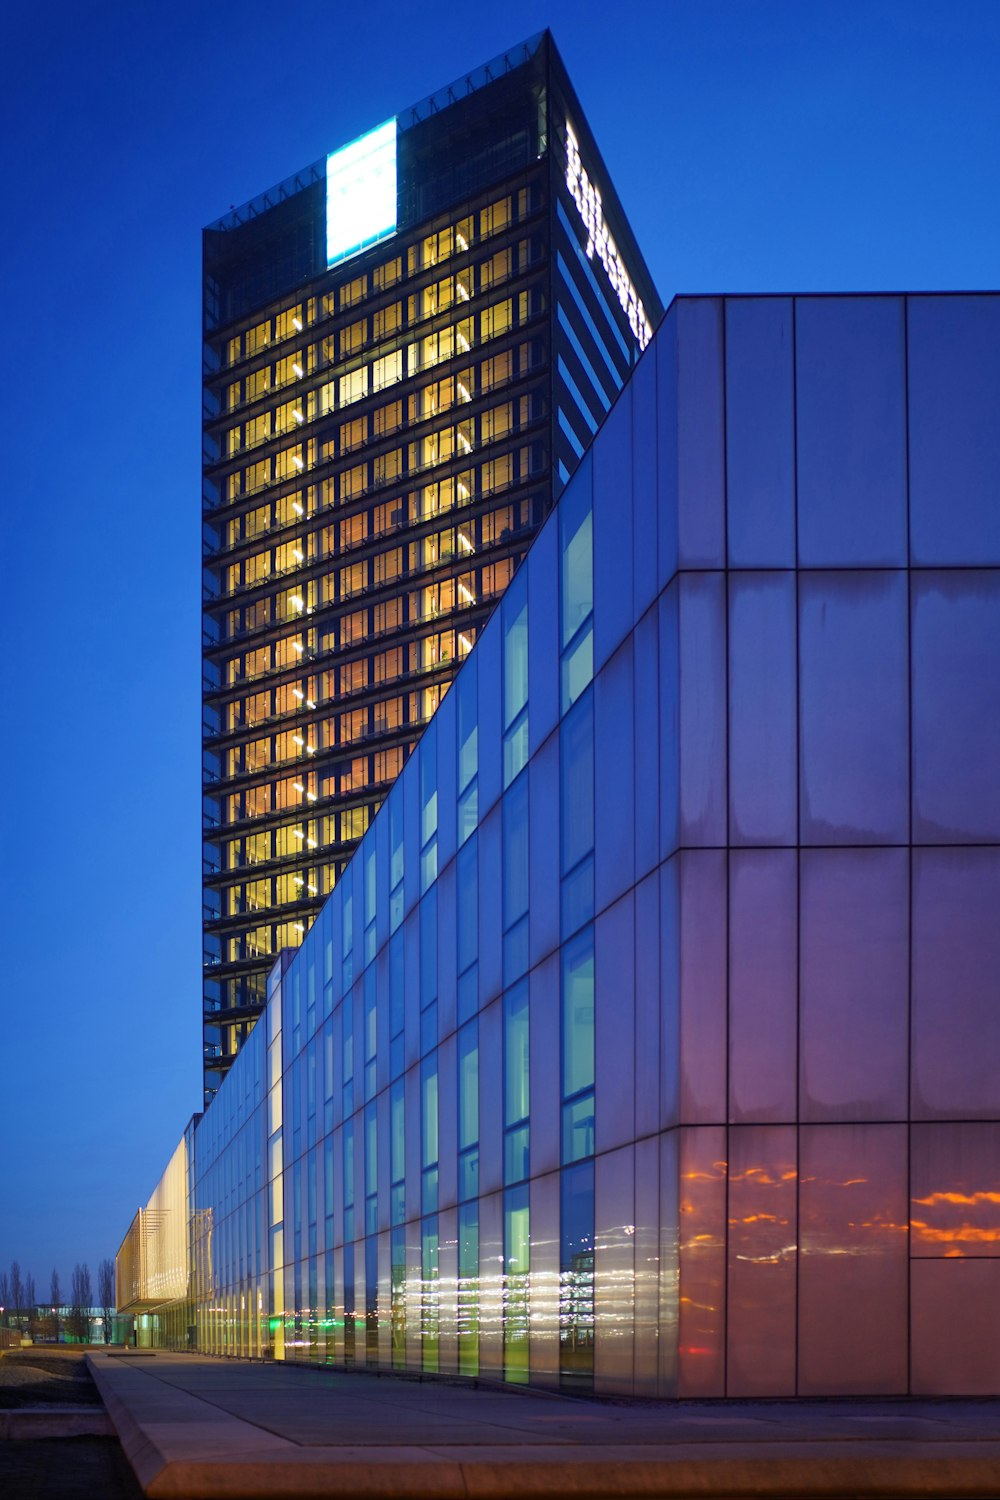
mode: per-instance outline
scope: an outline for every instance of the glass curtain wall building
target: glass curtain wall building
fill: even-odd
[[[204,1030],[206,1098],[211,1096],[264,1005],[266,976],[277,952],[297,946],[334,884],[648,339],[662,308],[551,38],[546,32],[322,160],[204,231]]]
[[[299,950],[273,966],[267,1009],[200,1123],[187,1136],[188,1292],[151,1316],[152,1339],[218,1353],[474,1375],[609,1394],[669,1397],[1000,1393],[998,1160],[1000,819],[1000,295],[677,299]]]

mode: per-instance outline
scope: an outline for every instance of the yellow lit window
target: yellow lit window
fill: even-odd
[[[341,816],[341,836],[343,840],[348,841],[362,838],[369,825],[370,809],[365,806],[346,811]]]
[[[397,283],[402,277],[402,264],[401,257],[397,255],[382,265],[374,268],[371,273],[373,292],[386,290]]]
[[[270,390],[270,367],[266,366],[250,374],[246,377],[246,385],[247,401],[253,401],[258,399]]]
[[[482,487],[484,494],[502,490],[508,487],[516,478],[515,455],[506,454],[482,465]]]
[[[251,493],[265,486],[270,482],[271,464],[268,458],[247,466],[244,472],[244,493]]]
[[[300,663],[310,648],[304,635],[288,636],[275,643],[275,668],[280,669],[292,665]],[[296,650],[296,645],[302,646],[302,651]]]
[[[435,266],[449,257],[453,251],[454,237],[453,231],[450,227],[425,237],[420,246],[420,264],[424,267]]]
[[[482,520],[482,538],[485,546],[504,539],[504,533],[513,529],[514,522],[513,510],[511,506],[502,506],[484,516]]]
[[[480,288],[485,289],[499,284],[506,279],[510,277],[512,268],[512,249],[508,247],[497,252],[480,266]]]
[[[271,783],[266,783],[261,786],[248,788],[246,794],[247,817],[263,816],[271,811]]]
[[[245,560],[245,573],[246,585],[250,587],[266,579],[270,573],[270,553],[266,551],[259,553],[253,554]]]
[[[366,366],[341,377],[339,381],[339,405],[345,406],[365,397],[368,392],[368,367]]]
[[[277,339],[284,339],[302,330],[303,322],[301,305],[297,305],[277,315],[275,319],[275,335]]]
[[[375,682],[379,683],[392,680],[400,675],[403,669],[403,657],[402,648],[395,647],[387,651],[377,654],[374,658],[373,665]]]
[[[292,400],[278,407],[275,412],[275,434],[281,435],[302,426],[305,420],[305,411],[299,402]]]
[[[377,555],[374,560],[374,579],[376,586],[393,580],[398,577],[402,569],[402,553],[400,548],[395,548]]]
[[[364,274],[339,288],[339,309],[343,310],[355,305],[363,299],[367,292],[367,278]]]
[[[408,512],[408,497],[401,497],[397,496],[375,507],[373,526],[373,531],[377,534],[382,534],[403,524]]]
[[[351,597],[364,589],[367,582],[367,563],[356,563],[340,569],[339,573],[340,585],[340,598],[346,598]]]
[[[483,340],[500,336],[509,331],[512,326],[512,302],[509,298],[484,310],[480,315],[480,326],[481,336]]]
[[[367,422],[365,418],[360,417],[340,425],[340,451],[345,454],[362,445],[366,440],[366,432]]]
[[[401,326],[402,312],[401,303],[395,302],[376,312],[373,316],[373,337],[376,341],[380,341],[396,333]]]
[[[247,330],[245,337],[245,352],[249,356],[266,347],[270,340],[270,324],[268,319]]]
[[[368,733],[368,711],[366,707],[339,715],[339,740],[341,744],[347,744],[363,737]]]
[[[376,635],[397,628],[401,621],[402,601],[398,596],[393,599],[376,604],[373,610],[373,628]]]
[[[344,359],[360,351],[366,341],[366,328],[367,320],[363,319],[346,326],[340,331],[339,340],[339,358]]]
[[[411,450],[411,467],[427,467],[449,460],[455,452],[455,428],[448,427],[429,433],[410,446]]]
[[[486,566],[482,569],[482,587],[481,594],[482,598],[488,598],[503,591],[507,586],[513,573],[514,559],[507,558]]]
[[[340,524],[340,547],[346,549],[356,545],[363,541],[367,533],[367,514],[361,514],[345,518]]]
[[[267,832],[261,832],[246,836],[245,845],[245,864],[252,865],[263,863],[271,857],[271,835]]]
[[[512,404],[508,402],[481,413],[481,434],[483,442],[491,442],[506,436],[512,428]]]
[[[267,441],[271,435],[271,413],[265,412],[247,421],[245,428],[245,440],[247,449],[257,446]]]
[[[447,277],[422,289],[416,311],[417,316],[424,318],[431,317],[451,307],[455,299],[454,277]]]
[[[376,457],[373,463],[373,481],[377,486],[391,483],[400,475],[402,468],[402,450],[394,449]]]
[[[480,235],[484,238],[496,233],[507,226],[511,219],[511,199],[506,197],[480,211]]]
[[[401,727],[403,712],[403,700],[399,697],[393,697],[375,705],[375,729],[377,733],[385,733]]]
[[[340,694],[345,695],[364,689],[368,684],[368,663],[366,657],[347,664],[339,669]]]
[[[393,779],[397,776],[402,768],[402,747],[394,747],[388,750],[377,752],[374,758],[374,776],[377,783]]]
[[[384,405],[376,410],[374,414],[374,431],[377,436],[385,435],[398,429],[402,424],[402,403],[398,399]]]
[[[249,772],[256,772],[265,769],[271,762],[271,741],[267,738],[262,738],[247,743],[245,747],[245,769]]]
[[[275,855],[279,858],[300,853],[304,843],[304,838],[300,839],[295,837],[296,830],[302,831],[299,824],[295,823],[280,827],[274,831]]]
[[[280,525],[286,525],[301,517],[304,513],[303,493],[300,491],[278,497],[275,503],[276,522]]]
[[[298,350],[278,360],[275,366],[275,385],[282,386],[298,379],[307,372],[305,357],[302,351]]]
[[[280,480],[292,477],[303,470],[302,448],[299,443],[279,452],[275,457],[275,479]]]
[[[383,389],[387,386],[397,382],[403,378],[403,358],[401,350],[375,360],[372,367],[372,390],[377,391]]]
[[[367,464],[360,464],[342,472],[340,476],[340,494],[341,502],[345,503],[359,497],[365,491],[367,480]]]
[[[269,522],[269,509],[265,506],[248,513],[244,518],[245,534],[248,540],[261,534],[267,529]]]
[[[352,614],[345,616],[340,623],[340,644],[345,645],[356,640],[360,640],[367,630],[367,612],[362,609]]]
[[[291,542],[282,543],[275,548],[274,561],[275,570],[280,573],[288,572],[302,565],[306,559],[306,555],[302,549],[302,543],[297,539]]]

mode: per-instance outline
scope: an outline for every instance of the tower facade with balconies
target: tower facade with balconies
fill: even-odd
[[[211,1097],[265,1003],[267,974],[279,950],[298,946],[650,336],[662,307],[551,37],[545,32],[323,159],[208,228],[204,234],[204,1032],[206,1097]]]

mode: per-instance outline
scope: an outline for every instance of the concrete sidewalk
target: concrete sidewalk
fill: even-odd
[[[1000,1401],[745,1402],[734,1405],[691,1403],[633,1406],[436,1382],[176,1355],[93,1355],[89,1365],[130,1462],[148,1496],[198,1499],[301,1496],[384,1497],[399,1500],[573,1496],[596,1500],[612,1497],[883,1496],[1000,1496]]]

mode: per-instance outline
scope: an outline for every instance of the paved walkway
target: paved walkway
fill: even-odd
[[[394,1500],[525,1500],[562,1495],[607,1500],[611,1497],[893,1496],[995,1497],[1000,1494],[1000,1401],[746,1402],[629,1405],[281,1365],[263,1365],[179,1355],[100,1355],[90,1355],[90,1366],[132,1466],[149,1497],[254,1497],[331,1496]]]

